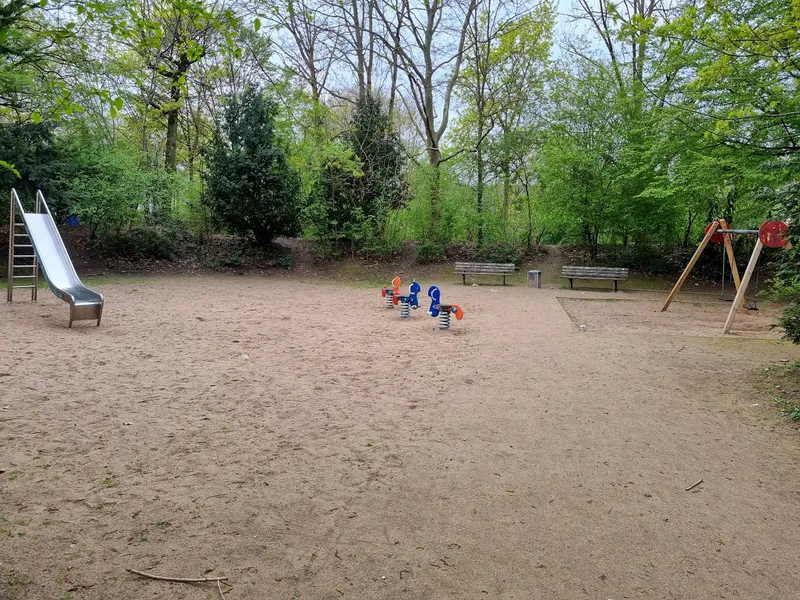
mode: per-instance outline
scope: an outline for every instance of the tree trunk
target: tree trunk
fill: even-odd
[[[440,171],[441,153],[439,147],[432,141],[432,145],[428,147],[429,163],[432,170],[430,184],[430,213],[431,217],[429,226],[432,239],[438,239],[441,235],[440,227],[441,215],[440,201],[441,193]]]
[[[176,172],[177,158],[178,122],[179,114],[179,105],[181,97],[181,90],[179,80],[173,80],[170,89],[170,98],[171,102],[169,110],[166,112],[167,116],[167,131],[165,155],[165,167],[167,171]]]
[[[479,247],[484,243],[484,227],[483,204],[485,169],[481,144],[479,143],[476,152],[476,165],[477,173],[476,196],[476,208],[478,219],[478,228],[477,241]]]
[[[503,179],[503,204],[501,217],[504,236],[507,234],[507,225],[511,191],[511,182],[510,165],[506,163],[502,165]]]
[[[527,226],[526,239],[526,247],[528,251],[532,250],[533,236],[532,204],[530,194],[529,188],[526,183],[524,186],[526,196],[527,210],[528,222]]]

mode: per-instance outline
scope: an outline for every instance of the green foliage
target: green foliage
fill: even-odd
[[[789,307],[784,310],[778,321],[778,325],[784,329],[785,333],[784,338],[796,344],[800,344],[800,303],[794,302]]]
[[[174,260],[176,249],[175,239],[153,228],[136,227],[131,229],[108,233],[102,236],[97,249],[103,258],[131,260],[154,259]]]
[[[57,144],[62,163],[59,184],[59,188],[63,190],[70,213],[76,214],[93,237],[100,232],[117,231],[136,222],[140,214],[140,207],[152,207],[152,199],[148,197],[148,190],[153,189],[155,181],[139,168],[138,157],[131,149],[119,143],[109,142],[84,127],[80,127],[60,137]]]
[[[223,122],[217,129],[207,156],[208,168],[205,177],[207,189],[204,198],[221,224],[233,233],[251,237],[259,246],[266,246],[278,235],[296,235],[299,230],[299,202],[300,180],[288,164],[286,156],[286,143],[275,133],[276,104],[263,93],[250,87],[240,96],[232,96],[226,109]]]
[[[291,270],[293,263],[293,259],[292,255],[287,255],[278,259],[274,259],[271,263],[271,266],[287,270]]]
[[[428,242],[422,242],[416,247],[415,254],[415,259],[418,264],[431,264],[440,262],[446,257],[446,247],[439,243],[427,241]]]
[[[16,173],[8,169],[0,169],[0,188],[5,196],[2,201],[2,205],[7,207],[7,195],[10,188],[15,188],[23,201],[30,200],[35,197],[37,189],[41,189],[50,202],[53,208],[58,209],[63,208],[63,198],[57,182],[62,164],[62,159],[55,145],[54,125],[49,122],[40,124],[24,123],[20,124],[0,123],[0,148],[7,156],[12,157]]]
[[[522,257],[523,249],[521,246],[506,242],[488,243],[479,248],[477,259],[483,261],[501,263],[510,263],[519,264]]]
[[[320,248],[328,247],[332,250],[343,242],[348,242],[352,250],[382,253],[386,247],[386,226],[390,213],[403,205],[407,197],[407,187],[403,172],[405,163],[399,138],[379,100],[367,95],[357,99],[347,130],[336,138],[329,138],[321,131],[312,132],[312,138],[320,142],[316,151],[318,166],[317,176],[307,197],[304,215],[308,231],[314,237],[325,242]]]

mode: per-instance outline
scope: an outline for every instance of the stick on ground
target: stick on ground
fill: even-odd
[[[699,479],[699,480],[690,486],[686,488],[685,487],[685,491],[689,491],[691,490],[700,484],[703,483],[703,479]]]
[[[195,583],[227,581],[228,577],[181,578],[177,577],[170,577],[160,576],[127,568],[126,570],[131,573],[147,578],[155,580],[164,581],[188,583]]]

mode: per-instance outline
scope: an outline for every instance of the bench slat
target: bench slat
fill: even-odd
[[[469,269],[457,268],[454,270],[458,273],[515,273],[515,270],[511,269],[485,268]]]
[[[509,263],[484,263],[456,262],[454,271],[458,274],[461,274],[463,283],[466,284],[466,274],[475,275],[481,274],[494,275],[502,275],[503,279],[503,285],[505,285],[505,280],[507,275],[512,275],[516,274],[516,265]]]
[[[573,290],[573,279],[587,279],[614,280],[613,291],[617,291],[619,281],[626,281],[628,278],[628,268],[600,267],[565,265],[562,268],[560,277],[569,279],[569,288]]]
[[[563,266],[561,273],[561,277],[584,278],[627,279],[628,275],[628,268],[594,267]]]

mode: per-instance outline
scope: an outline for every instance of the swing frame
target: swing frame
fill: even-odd
[[[729,334],[736,314],[740,310],[748,310],[744,305],[745,293],[764,245],[758,236],[758,230],[731,230],[725,219],[714,219],[691,259],[666,299],[660,311],[665,312],[683,285],[702,254],[710,242],[713,235],[720,233],[724,236],[723,242],[733,278],[736,294],[726,320],[723,330],[723,334]],[[757,238],[753,251],[743,276],[740,278],[734,255],[733,246],[729,236],[730,233],[756,234]]]

